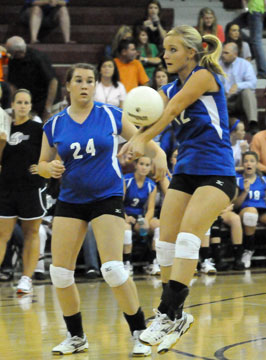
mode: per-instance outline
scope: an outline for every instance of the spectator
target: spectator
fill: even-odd
[[[18,284],[17,289],[17,293],[28,293],[32,292],[32,282],[31,278],[37,264],[40,252],[39,237],[39,228],[43,217],[46,211],[44,205],[44,181],[40,176],[31,174],[30,170],[32,165],[37,163],[39,157],[42,138],[42,125],[30,119],[31,103],[31,96],[29,91],[24,89],[19,89],[14,95],[12,101],[12,106],[14,113],[14,121],[11,126],[10,138],[7,143],[6,138],[1,138],[4,145],[2,155],[2,168],[0,176],[0,264],[3,261],[6,249],[6,244],[12,235],[17,219],[21,219],[21,225],[24,236],[23,261],[23,274]]]
[[[238,57],[238,48],[236,44],[231,42],[224,45],[221,58],[220,63],[227,77],[221,76],[221,80],[224,86],[227,99],[228,110],[230,115],[239,114],[244,113],[249,123],[249,130],[252,135],[258,131],[257,102],[255,94],[257,80],[252,66],[250,62],[242,58]]]
[[[69,13],[67,7],[69,0],[25,0],[25,4],[20,14],[20,21],[25,25],[29,26],[30,30],[30,41],[32,45],[39,42],[38,38],[40,31],[44,33],[58,26],[58,23],[62,32],[64,43],[74,43],[70,39],[70,18]]]
[[[266,177],[260,175],[257,170],[258,160],[258,154],[252,151],[248,151],[243,156],[243,161],[244,171],[243,175],[239,175],[237,178],[237,183],[239,190],[239,195],[235,201],[235,205],[240,211],[240,215],[244,229],[244,246],[245,250],[242,258],[245,268],[249,268],[251,264],[251,259],[255,249],[255,233],[258,220],[264,224],[266,224],[266,204],[265,200],[266,190]]]
[[[225,43],[235,42],[237,44],[238,48],[238,56],[245,59],[249,61],[251,61],[251,53],[250,48],[248,43],[244,41],[242,41],[239,25],[234,23],[235,22],[231,22],[226,25],[225,32]]]
[[[266,79],[266,63],[265,52],[263,48],[262,38],[263,36],[263,21],[265,10],[265,0],[249,0],[247,5],[249,13],[248,16],[248,22],[250,34],[250,40],[251,44],[254,54],[256,63],[257,71],[257,77],[260,79]]]
[[[198,22],[196,27],[199,32],[202,36],[208,34],[212,34],[218,37],[219,39],[222,43],[225,41],[225,37],[223,29],[221,25],[217,24],[217,19],[215,13],[211,8],[206,7],[201,9],[198,15]]]
[[[96,88],[94,98],[94,100],[100,102],[117,106],[121,108],[123,107],[123,103],[125,99],[126,95],[126,91],[124,85],[120,82],[119,73],[115,61],[110,57],[105,57],[98,65],[98,80],[96,83]]]
[[[123,40],[119,43],[118,50],[118,57],[114,59],[118,68],[121,82],[123,83],[125,87],[127,92],[136,87],[140,85],[148,85],[149,79],[140,61],[135,59],[137,54],[134,42],[130,39],[127,40]]]
[[[40,116],[44,122],[50,117],[57,107],[56,103],[60,102],[60,86],[50,62],[45,54],[35,49],[27,47],[27,46],[23,38],[17,36],[13,36],[7,40],[6,45],[7,50],[10,55],[10,59],[8,65],[8,81],[11,85],[12,92],[14,93],[15,89],[22,88],[28,89],[32,95],[32,110]]]
[[[148,32],[144,26],[139,26],[141,27],[137,27],[135,37],[137,48],[137,50],[139,54],[139,59],[142,63],[146,72],[146,73],[151,80],[157,65],[161,64],[161,59],[159,56],[159,51],[156,45],[152,43],[149,42]]]
[[[131,27],[126,25],[121,25],[117,31],[114,37],[111,45],[107,45],[105,48],[105,56],[108,57],[115,57],[117,56],[117,52],[118,44],[119,44],[121,40],[131,39],[133,36],[133,31]]]
[[[242,154],[249,150],[249,145],[247,141],[248,140],[244,140],[245,134],[245,127],[243,122],[238,119],[231,117],[230,119],[229,117],[230,131],[230,139],[232,148],[236,171],[240,172],[243,171],[242,160]]]
[[[8,63],[8,57],[6,49],[2,46],[0,46],[0,86],[2,93],[0,97],[1,101],[1,106],[4,110],[5,109],[10,107],[10,91],[9,84],[4,81],[4,74],[3,65],[7,65]]]
[[[266,173],[266,130],[262,130],[253,136],[250,147],[252,151],[256,152],[258,156],[258,169],[264,173]]]
[[[168,75],[167,71],[164,67],[160,66],[158,66],[155,71],[154,70],[153,77],[151,87],[155,89],[155,90],[159,90],[162,86],[167,84],[168,82]]]
[[[158,49],[161,49],[163,40],[166,34],[166,30],[164,28],[164,24],[161,23],[160,16],[161,10],[162,8],[160,2],[157,0],[152,0],[148,2],[146,12],[145,19],[140,23],[136,24],[136,26],[141,25],[142,25],[146,28],[150,42],[157,45]]]

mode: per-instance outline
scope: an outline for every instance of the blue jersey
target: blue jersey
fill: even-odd
[[[266,197],[266,177],[264,176],[261,177],[257,176],[255,181],[254,183],[250,185],[250,189],[248,194],[246,198],[243,203],[242,203],[240,208],[250,207],[261,208],[266,208],[265,195]],[[240,191],[240,192],[244,191],[244,179],[243,175],[238,174],[237,177],[237,186],[239,187]]]
[[[54,116],[44,125],[44,129],[51,147],[56,147],[66,169],[62,176],[62,180],[59,198],[62,201],[73,203],[87,203],[100,200],[114,196],[123,196],[123,182],[121,170],[117,157],[118,137],[122,130],[122,110],[116,107],[95,102],[90,114],[82,124],[76,122],[68,115],[68,108]]]
[[[137,184],[133,172],[125,175],[126,190],[125,195],[124,203],[125,207],[125,211],[127,215],[144,215],[145,211],[145,206],[148,200],[150,194],[155,189],[156,185],[154,181],[147,177],[146,177],[143,185],[140,189]]]
[[[212,175],[235,176],[234,163],[230,140],[227,106],[223,86],[217,75],[213,74],[217,83],[220,88],[218,92],[207,92],[187,108],[176,118],[172,122],[175,132],[177,140],[180,144],[178,151],[177,163],[174,170],[174,174],[178,174],[182,173],[194,175]],[[181,82],[178,79],[162,87],[165,94],[169,99],[173,98],[182,88]],[[185,81],[195,72],[204,69],[197,65]]]

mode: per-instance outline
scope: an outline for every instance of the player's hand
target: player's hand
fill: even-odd
[[[126,223],[131,224],[135,224],[136,223],[136,219],[132,216],[127,216],[126,219]]]
[[[32,164],[29,168],[30,173],[34,175],[38,175],[38,165],[36,164]]]
[[[244,179],[244,188],[245,192],[247,192],[248,194],[250,187],[250,181],[248,179]]]
[[[62,162],[58,160],[54,160],[48,163],[48,167],[51,177],[56,178],[56,179],[61,178],[61,177],[65,170],[65,168]]]
[[[128,162],[133,161],[133,160],[143,156],[145,152],[145,143],[142,139],[141,134],[138,134],[138,135],[130,139],[127,143],[123,145],[118,154],[118,158],[124,158],[122,157],[126,155],[127,159]]]

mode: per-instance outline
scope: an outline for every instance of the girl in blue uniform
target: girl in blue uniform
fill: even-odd
[[[164,288],[160,304],[153,322],[140,336],[141,341],[151,345],[160,344],[157,352],[164,353],[188,329],[193,321],[193,316],[182,311],[184,302],[189,292],[188,287],[194,273],[199,255],[200,241],[222,210],[228,206],[235,193],[235,171],[229,135],[228,115],[225,96],[223,87],[217,75],[223,73],[218,63],[219,56],[221,51],[221,44],[217,37],[208,34],[202,37],[194,27],[183,25],[172,29],[166,36],[164,42],[164,59],[169,73],[178,73],[178,78],[173,82],[161,88],[160,93],[165,103],[166,107],[160,120],[147,129],[139,131],[137,136],[123,147],[121,154],[129,150],[136,157],[143,155],[145,144],[157,135],[170,123],[176,128],[175,132],[179,143],[178,156],[172,179],[163,203],[160,220],[160,240],[157,244],[156,251],[161,270]],[[203,42],[208,43],[208,48],[203,49]]]
[[[254,245],[256,227],[258,220],[266,225],[266,204],[265,200],[266,192],[266,177],[259,174],[257,169],[258,161],[258,154],[252,151],[248,151],[243,156],[243,164],[244,170],[243,174],[237,176],[237,183],[239,191],[239,195],[235,202],[235,207],[240,209],[240,215],[244,229],[244,244],[245,250],[242,258],[245,268],[249,268],[251,264],[251,259],[254,252],[255,243]]]
[[[138,334],[145,328],[144,315],[140,307],[137,292],[135,285],[124,268],[122,259],[124,232],[125,225],[123,203],[123,181],[120,167],[117,157],[118,135],[128,139],[136,133],[135,127],[122,117],[121,109],[93,101],[96,74],[93,66],[88,64],[75,64],[68,70],[66,87],[70,94],[71,106],[54,116],[45,124],[42,148],[38,168],[39,174],[46,178],[62,178],[60,192],[56,207],[53,225],[52,244],[52,264],[49,269],[52,281],[55,286],[60,305],[62,309],[68,332],[67,339],[53,349],[54,354],[69,354],[83,351],[88,349],[88,341],[83,331],[81,318],[79,293],[74,281],[74,271],[77,257],[87,230],[87,223],[91,222],[102,264],[101,271],[104,278],[111,287],[118,302],[123,311],[135,341],[133,355],[144,356],[150,354],[150,349],[138,341]],[[152,142],[146,148],[148,155],[153,157],[158,177],[164,176],[167,169],[165,155],[159,147]],[[58,152],[60,159],[55,157]]]

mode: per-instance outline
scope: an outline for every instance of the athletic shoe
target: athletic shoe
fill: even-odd
[[[32,284],[32,279],[27,276],[22,276],[17,286],[17,292],[18,294],[23,293],[27,294],[32,292],[33,291]]]
[[[14,276],[14,274],[13,270],[9,270],[3,269],[5,270],[0,270],[0,282],[6,282],[12,280]]]
[[[241,261],[244,263],[245,269],[246,269],[250,268],[251,264],[251,260],[252,256],[254,253],[254,251],[250,250],[244,250],[244,253],[243,253]]]
[[[150,264],[144,267],[144,270],[146,274],[150,275],[154,275],[154,276],[158,275],[159,276],[161,272],[160,269],[159,265],[156,259],[154,259],[152,264]]]
[[[207,259],[206,258],[202,264],[201,262],[201,272],[209,275],[216,274],[217,270],[216,271],[215,265],[211,258]]]
[[[175,330],[179,323],[176,319],[174,321],[170,320],[167,314],[163,314],[161,313],[156,309],[154,309],[155,317],[150,326],[141,333],[139,338],[143,343],[151,345],[155,345],[158,344],[163,341],[164,337]]]
[[[133,267],[131,263],[129,262],[131,261],[126,261],[124,264],[124,268],[126,271],[127,273],[128,271],[129,276],[133,276]]]
[[[95,269],[92,268],[90,269],[86,272],[85,277],[89,280],[97,279],[100,275],[98,271]]]
[[[67,336],[67,338],[61,343],[52,349],[53,356],[54,355],[62,355],[78,353],[87,351],[89,346],[88,341],[85,334],[84,333],[83,338],[76,336],[71,337],[71,335],[68,331]]]
[[[46,278],[47,278],[45,273],[43,272],[37,271],[35,272],[34,273],[33,278],[36,280],[46,280]]]
[[[167,335],[164,339],[159,345],[157,351],[159,354],[163,354],[167,352],[171,348],[172,348],[182,335],[186,333],[194,322],[194,319],[192,315],[184,312],[183,311],[182,318],[177,320],[180,323],[177,327],[172,333]]]
[[[151,347],[143,344],[143,343],[140,342],[139,337],[139,336],[142,332],[143,331],[135,330],[133,333],[133,339],[134,345],[132,353],[133,358],[134,357],[143,357],[151,355],[152,351],[151,352]]]

